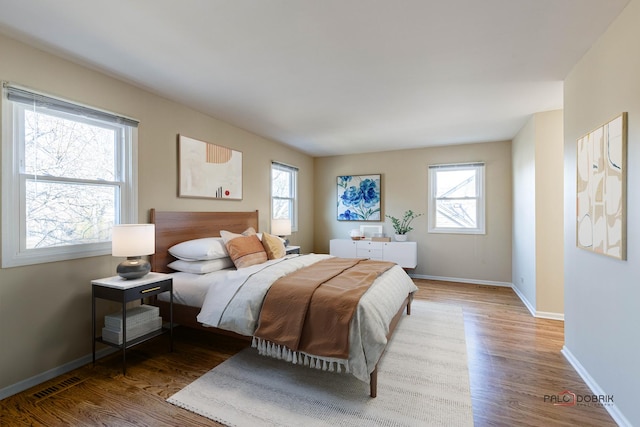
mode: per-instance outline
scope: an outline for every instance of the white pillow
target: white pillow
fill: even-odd
[[[203,274],[234,267],[234,262],[228,257],[211,260],[199,261],[193,261],[177,260],[167,265],[172,269],[183,272],[197,274]]]
[[[193,261],[211,260],[228,257],[229,255],[226,249],[224,241],[221,237],[211,237],[191,240],[179,243],[168,249],[169,253],[180,260]]]

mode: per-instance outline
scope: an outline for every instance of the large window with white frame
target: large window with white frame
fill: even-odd
[[[271,196],[272,204],[271,215],[272,219],[289,219],[291,222],[291,227],[292,231],[297,231],[298,227],[297,202],[297,182],[298,168],[288,165],[276,162],[272,162],[271,171]]]
[[[114,224],[137,222],[137,182],[136,171],[137,121],[4,83],[2,98],[3,131],[2,136],[2,268],[107,254],[111,252],[111,231]]]
[[[464,164],[445,164],[429,166],[429,222],[428,231],[434,233],[485,234],[485,198],[484,181],[485,163],[466,163]]]

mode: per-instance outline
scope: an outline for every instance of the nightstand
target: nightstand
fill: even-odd
[[[172,310],[173,300],[173,283],[172,278],[169,274],[151,272],[140,279],[126,280],[119,276],[92,280],[92,335],[93,362],[95,366],[96,352],[96,342],[122,349],[123,375],[126,375],[126,349],[168,332],[170,336],[170,351],[173,351],[173,314]],[[126,336],[127,329],[126,324],[127,303],[139,299],[142,303],[143,298],[153,296],[168,291],[170,296],[169,311],[169,322],[167,326],[130,340]],[[122,302],[122,345],[104,340],[102,336],[96,338],[96,313],[95,302],[97,298],[113,301]]]
[[[291,246],[285,246],[286,254],[286,255],[293,254],[300,254],[300,246],[289,245]]]

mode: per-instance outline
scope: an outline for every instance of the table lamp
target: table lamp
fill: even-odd
[[[140,258],[144,255],[149,255],[155,252],[155,224],[120,224],[114,226],[112,232],[112,255],[119,257],[127,257],[128,258],[117,266],[117,274],[125,279],[135,279],[143,277],[150,272],[151,266],[147,260]]]
[[[272,219],[271,224],[271,234],[273,234],[284,239],[284,243],[285,247],[288,246],[289,242],[285,237],[291,234],[291,223],[290,219]]]

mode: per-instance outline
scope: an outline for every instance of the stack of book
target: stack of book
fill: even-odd
[[[162,328],[162,319],[159,315],[159,308],[154,306],[146,305],[141,305],[127,310],[126,315],[126,333],[127,341],[129,341]],[[115,344],[121,345],[123,341],[122,335],[122,312],[118,312],[109,314],[105,316],[105,326],[102,330],[102,336],[103,340]]]

